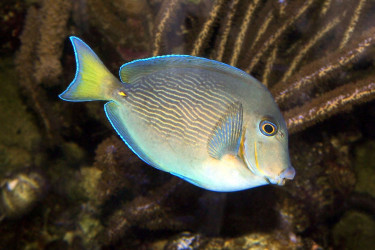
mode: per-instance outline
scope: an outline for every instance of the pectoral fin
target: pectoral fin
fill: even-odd
[[[243,123],[243,112],[242,103],[236,102],[229,106],[226,112],[221,118],[213,130],[208,143],[208,151],[210,156],[216,159],[220,159],[224,155],[229,153],[237,154],[239,149],[242,131]]]

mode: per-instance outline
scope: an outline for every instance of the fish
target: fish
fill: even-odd
[[[135,60],[124,64],[119,69],[119,80],[109,71],[91,48],[79,38],[72,36],[70,40],[73,46],[76,62],[76,73],[73,80],[64,92],[58,96],[63,100],[73,102],[96,101],[105,101],[104,110],[109,122],[128,147],[142,160],[153,167],[169,173],[203,189],[220,192],[232,192],[269,184],[284,185],[286,180],[293,180],[296,171],[291,165],[288,147],[288,133],[285,121],[271,94],[265,86],[253,77],[238,68],[214,60],[188,55],[167,55]]]

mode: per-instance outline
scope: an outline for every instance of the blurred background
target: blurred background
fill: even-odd
[[[375,0],[115,0],[111,1],[99,0],[1,0],[0,8],[0,249],[372,249],[375,245],[375,102]],[[57,97],[73,80],[76,68],[73,50],[69,40],[71,34],[80,37],[95,51],[115,76],[121,65],[135,59],[168,54],[186,54],[206,57],[227,63],[248,72],[268,87],[278,103],[288,125],[290,154],[297,176],[283,187],[267,186],[231,193],[216,193],[201,189],[168,174],[148,166],[132,153],[115,133],[103,112],[103,102],[67,103]]]

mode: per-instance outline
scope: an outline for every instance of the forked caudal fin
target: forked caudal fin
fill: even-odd
[[[70,39],[72,43],[74,50],[76,61],[76,74],[74,79],[65,91],[59,95],[60,98],[67,101],[75,101],[77,102],[82,101],[105,100],[110,100],[112,99],[110,95],[112,89],[117,87],[118,80],[113,76],[90,47],[77,37],[71,36]]]

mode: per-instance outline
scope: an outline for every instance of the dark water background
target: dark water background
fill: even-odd
[[[0,4],[0,182],[1,186],[0,203],[0,249],[285,249],[370,249],[375,247],[375,104],[373,100],[375,96],[375,0],[343,1],[335,0],[279,1],[140,0],[18,1],[3,0]],[[290,123],[290,155],[297,174],[295,179],[282,187],[268,186],[228,194],[206,191],[148,166],[136,157],[117,136],[104,115],[102,102],[82,103],[67,103],[57,97],[74,78],[75,62],[72,47],[68,38],[73,34],[86,41],[115,75],[122,64],[135,59],[165,54],[192,54],[227,62],[247,71],[267,85],[275,97],[280,96],[280,91],[303,79],[311,79],[311,84],[292,91],[292,96],[279,104],[286,119],[301,115],[303,122],[297,126]],[[313,113],[325,103],[332,103],[342,96],[348,97],[334,104],[332,112],[326,105],[319,114]]]

